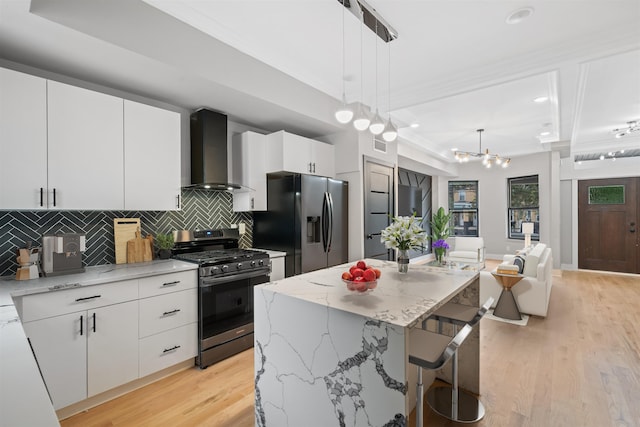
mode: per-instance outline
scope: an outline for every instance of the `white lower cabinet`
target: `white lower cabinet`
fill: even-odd
[[[271,270],[270,279],[271,281],[280,280],[285,278],[285,256],[276,256],[270,258],[271,264]]]
[[[55,409],[59,409],[87,398],[87,357],[86,326],[87,312],[83,311],[31,322],[23,323],[23,327],[35,354],[41,372]]]
[[[155,372],[195,357],[197,352],[197,270],[190,270],[104,284],[23,296],[18,305],[24,330],[31,344],[55,409],[60,409]]]
[[[125,303],[104,307],[88,312],[87,357],[87,396],[90,397],[138,378],[138,307],[137,300]]]
[[[138,370],[137,301],[128,302],[24,323],[23,326],[35,353],[46,385],[51,396],[55,409],[59,409],[138,378]]]
[[[144,338],[140,340],[140,365],[139,369],[141,377],[145,376],[196,356],[197,352],[197,323],[191,323],[184,326],[170,330]]]

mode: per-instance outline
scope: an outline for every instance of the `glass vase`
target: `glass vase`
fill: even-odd
[[[409,264],[409,259],[408,250],[403,250],[399,249],[398,252],[397,256],[398,272],[403,274],[408,272]]]

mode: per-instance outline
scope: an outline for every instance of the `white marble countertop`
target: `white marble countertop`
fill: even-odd
[[[355,263],[349,263],[288,278],[258,286],[266,290],[371,318],[382,320],[388,323],[404,327],[410,327],[425,318],[471,283],[479,274],[474,271],[454,270],[411,264],[407,274],[398,274],[396,262],[367,259],[366,263],[381,270],[381,276],[375,289],[366,293],[350,292],[341,278],[341,274]]]
[[[132,264],[113,264],[89,267],[83,273],[42,278],[20,281],[12,279],[6,280],[0,280],[0,306],[13,304],[11,297],[15,297],[64,289],[65,286],[87,286],[156,275],[198,269],[197,264],[171,259]]]
[[[58,290],[57,286],[71,285],[86,286],[182,271],[198,269],[196,264],[173,260],[158,260],[150,262],[133,264],[109,265],[88,267],[84,273],[20,281],[9,279],[0,280],[0,426],[5,427],[59,426],[57,418],[25,335],[12,298],[21,296]]]
[[[268,253],[270,258],[275,258],[282,257],[286,256],[286,252],[276,251],[267,249],[255,248],[251,248],[253,249],[263,251],[267,253]]]

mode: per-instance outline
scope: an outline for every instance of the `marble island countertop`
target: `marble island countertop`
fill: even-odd
[[[427,316],[471,283],[479,274],[473,271],[455,270],[411,264],[408,274],[398,274],[396,262],[367,259],[365,263],[381,270],[381,276],[375,289],[366,293],[350,292],[341,278],[341,274],[355,263],[349,263],[288,278],[259,286],[272,292],[315,303],[403,327],[410,327]]]

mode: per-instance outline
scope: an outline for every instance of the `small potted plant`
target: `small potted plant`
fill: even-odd
[[[155,239],[155,243],[157,248],[158,248],[157,253],[159,259],[169,259],[171,255],[171,250],[174,244],[174,238],[172,233],[165,234],[161,233],[158,233]]]

